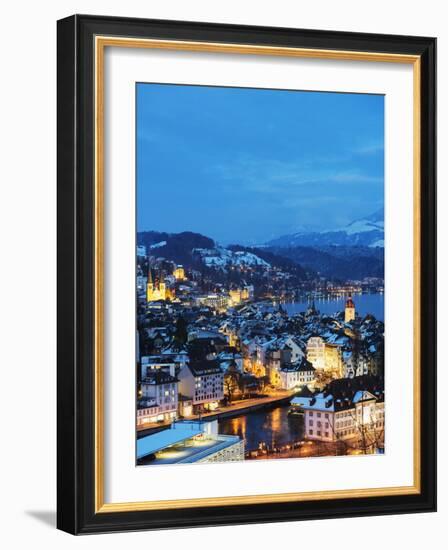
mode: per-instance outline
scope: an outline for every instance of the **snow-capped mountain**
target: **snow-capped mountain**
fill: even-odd
[[[355,246],[384,247],[384,217],[383,208],[361,219],[355,220],[346,226],[339,229],[320,232],[298,232],[293,234],[282,236],[267,243],[269,246],[282,247],[310,246],[315,247],[334,245]]]
[[[344,229],[347,234],[350,235],[374,231],[384,231],[384,226],[383,211],[381,210],[369,216],[362,219],[356,220],[347,225]]]
[[[244,266],[251,267],[256,266],[269,268],[270,264],[258,256],[253,253],[245,251],[234,251],[219,246],[211,249],[196,248],[192,250],[193,254],[199,255],[202,261],[207,267],[224,268],[230,266],[240,267]]]

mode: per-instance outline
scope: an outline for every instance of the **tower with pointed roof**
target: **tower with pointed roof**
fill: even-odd
[[[345,323],[349,323],[353,320],[355,319],[356,310],[355,309],[355,305],[350,294],[346,302],[345,311]]]
[[[154,293],[154,287],[151,268],[148,268],[148,274],[146,291],[147,301],[148,302],[152,301],[153,291]]]

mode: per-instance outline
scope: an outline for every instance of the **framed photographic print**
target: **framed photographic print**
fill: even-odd
[[[435,409],[436,268],[435,201],[435,38],[87,16],[80,15],[58,21],[58,528],[74,534],[130,530],[434,511],[436,499]]]

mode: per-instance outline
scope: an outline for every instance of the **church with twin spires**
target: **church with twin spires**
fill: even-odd
[[[165,301],[174,297],[173,291],[169,288],[167,286],[164,279],[155,283],[153,281],[151,269],[148,269],[148,276],[146,294],[147,302],[161,301]]]

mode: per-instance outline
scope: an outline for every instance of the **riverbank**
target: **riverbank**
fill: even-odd
[[[354,439],[350,444],[346,444],[350,442],[337,441],[333,442],[324,442],[304,439],[304,440],[286,445],[270,447],[248,452],[246,454],[245,460],[264,460],[288,458],[301,458],[314,457],[358,455],[369,454],[376,452],[372,449],[363,452]]]
[[[275,396],[268,396],[238,401],[226,407],[220,407],[219,410],[201,415],[201,419],[213,420],[216,419],[227,419],[264,409],[276,407],[290,403],[296,392],[282,392],[278,391]],[[186,419],[200,419],[196,414],[194,417],[189,417]]]
[[[186,420],[217,420],[228,419],[240,416],[265,409],[268,409],[289,404],[296,392],[282,390],[278,390],[273,394],[262,397],[247,399],[235,402],[227,406],[222,406],[217,410],[199,415],[193,415],[183,418]],[[154,423],[154,424],[142,426],[137,428],[137,436],[138,438],[158,432],[170,426],[170,423]]]

